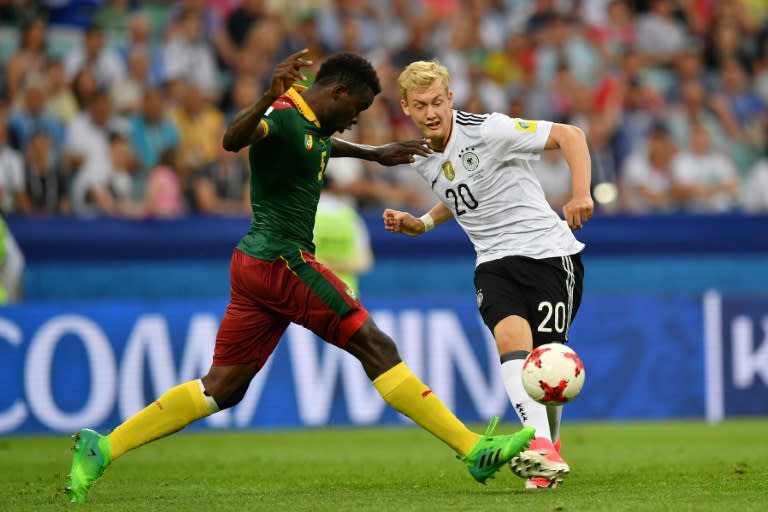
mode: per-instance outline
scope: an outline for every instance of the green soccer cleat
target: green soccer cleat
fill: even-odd
[[[464,462],[473,478],[478,482],[483,483],[490,478],[514,457],[527,448],[530,442],[535,436],[535,429],[531,427],[526,427],[512,435],[492,435],[499,421],[499,417],[495,416],[492,420],[485,433],[477,442],[466,456],[458,458]]]
[[[101,476],[112,460],[108,436],[103,436],[91,429],[82,429],[71,437],[75,439],[73,459],[66,492],[72,503],[82,503],[86,501],[89,489]]]

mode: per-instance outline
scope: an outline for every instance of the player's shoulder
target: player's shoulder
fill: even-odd
[[[477,136],[492,133],[496,130],[503,128],[505,122],[512,121],[506,114],[496,112],[480,114],[466,112],[466,111],[457,110],[455,114],[456,118],[456,125],[461,132],[471,136]]]
[[[455,110],[456,119],[456,123],[461,126],[466,127],[482,126],[491,116],[491,114],[477,114],[464,111],[460,110]]]

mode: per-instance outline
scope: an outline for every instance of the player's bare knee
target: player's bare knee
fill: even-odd
[[[234,406],[241,402],[245,395],[249,386],[249,383],[247,383],[229,393],[229,396],[220,400],[220,401],[214,397],[221,410],[222,409],[230,408]]]
[[[214,366],[202,380],[206,394],[212,397],[220,409],[225,409],[233,406],[240,402],[243,398],[253,377],[250,372],[240,371],[239,367],[231,367],[223,368]]]
[[[498,322],[493,330],[497,348],[500,354],[520,350],[532,351],[533,345],[533,335],[529,323],[524,318],[513,315],[505,318]]]
[[[395,343],[389,336],[379,329],[370,318],[352,338],[345,348],[350,353],[360,360],[369,378],[373,379],[399,363],[401,360]]]

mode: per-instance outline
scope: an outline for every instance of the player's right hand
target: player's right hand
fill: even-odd
[[[301,68],[311,66],[313,61],[305,59],[304,56],[310,51],[306,48],[293,54],[275,67],[270,88],[268,92],[270,95],[276,98],[284,94],[296,81],[306,80],[306,76],[301,72]]]
[[[409,236],[417,236],[423,234],[425,231],[424,223],[419,219],[415,217],[410,213],[392,209],[385,209],[383,214],[384,226],[386,231],[394,233],[402,233]]]

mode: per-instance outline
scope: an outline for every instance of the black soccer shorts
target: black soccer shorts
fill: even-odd
[[[527,319],[532,329],[534,346],[552,342],[567,342],[569,328],[578,310],[582,298],[584,270],[580,254],[570,256],[536,259],[520,256],[510,256],[480,264],[475,271],[475,284],[478,308],[485,323],[492,333],[499,321],[511,315],[516,315]]]

